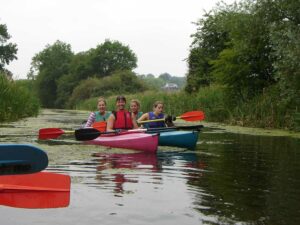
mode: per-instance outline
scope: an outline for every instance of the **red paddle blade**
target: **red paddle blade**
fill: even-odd
[[[179,118],[184,120],[187,121],[197,121],[204,120],[205,116],[204,112],[200,111],[189,111],[191,112],[187,112],[183,114],[180,116],[179,117]]]
[[[70,176],[66,175],[46,172],[40,172],[38,173],[22,175],[10,175],[0,176],[0,192],[12,192],[33,191],[45,191],[66,192],[70,191]]]
[[[27,208],[48,208],[65,207],[69,205],[70,197],[70,176],[66,175],[44,172],[39,172],[39,173],[24,175],[14,175],[0,176],[0,204],[16,207]]]
[[[39,139],[53,139],[57,138],[61,135],[65,133],[64,131],[58,128],[44,128],[39,130]]]
[[[96,122],[91,126],[101,132],[105,132],[106,131],[106,127],[107,123],[104,121],[100,121],[102,122]]]

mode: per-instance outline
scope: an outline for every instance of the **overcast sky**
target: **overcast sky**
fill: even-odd
[[[102,43],[107,39],[120,41],[123,45],[128,45],[138,57],[138,66],[134,71],[140,74],[146,74],[151,73],[157,76],[165,72],[175,76],[184,76],[188,70],[185,60],[188,56],[191,40],[190,35],[196,32],[196,26],[191,22],[195,22],[204,15],[204,10],[208,11],[214,7],[219,0],[0,0],[0,24],[6,24],[11,37],[10,42],[16,43],[18,47],[17,58],[6,67],[14,73],[14,78],[25,78],[29,70],[32,57],[37,53],[43,50],[47,44],[52,44],[57,40],[70,44],[74,52],[86,51]],[[231,3],[235,0],[225,0],[226,3]]]

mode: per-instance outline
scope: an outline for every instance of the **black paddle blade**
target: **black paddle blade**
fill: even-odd
[[[92,140],[96,138],[101,135],[101,132],[94,128],[85,128],[83,129],[79,129],[75,130],[75,136],[76,140],[83,141]]]

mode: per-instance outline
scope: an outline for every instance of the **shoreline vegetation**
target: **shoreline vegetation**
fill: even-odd
[[[39,112],[40,106],[37,98],[20,82],[10,80],[6,78],[4,74],[0,73],[0,122],[16,121],[22,118],[33,116],[37,116]]]
[[[168,92],[154,92],[150,91],[138,94],[126,95],[128,102],[132,99],[139,99],[141,102],[141,111],[146,112],[151,111],[153,102],[157,100],[162,100],[165,104],[165,113],[177,116],[188,111],[199,110],[204,111],[206,117],[205,121],[221,123],[229,125],[235,125],[243,127],[251,127],[271,129],[279,129],[283,130],[299,131],[299,122],[294,111],[287,108],[282,109],[282,105],[278,104],[279,99],[276,95],[266,94],[243,104],[233,107],[226,104],[223,86],[212,85],[212,86],[203,88],[194,94],[188,94],[183,91],[167,93]],[[81,110],[88,110],[92,111],[96,110],[97,97],[95,97],[78,103],[75,108]],[[108,109],[114,109],[115,100],[115,96],[107,98],[107,105]]]

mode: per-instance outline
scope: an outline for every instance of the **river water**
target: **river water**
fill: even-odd
[[[300,139],[288,137],[281,137],[261,136],[229,133],[222,129],[216,128],[205,128],[201,133],[195,151],[164,147],[160,147],[157,155],[140,153],[128,150],[112,149],[96,146],[84,145],[67,136],[54,140],[42,141],[37,139],[37,132],[40,128],[51,127],[58,127],[66,130],[76,128],[87,118],[89,113],[81,111],[44,110],[39,117],[0,125],[0,143],[28,143],[40,147],[48,153],[49,161],[48,171],[70,175],[72,180],[69,206],[64,208],[44,209],[28,209],[0,206],[0,219],[1,225],[29,225],[38,224],[64,225],[87,224],[91,225],[108,224],[152,224],[168,225],[185,224],[300,224]]]

